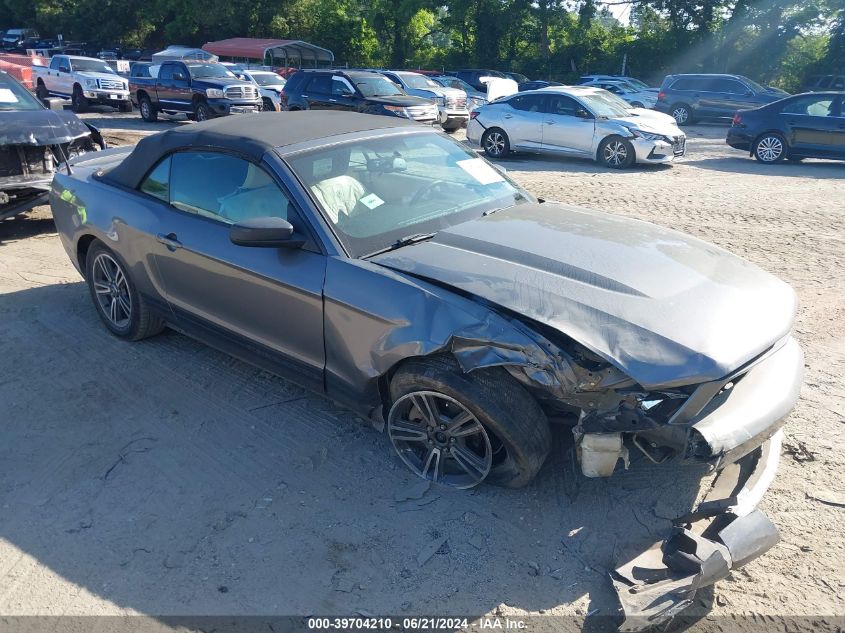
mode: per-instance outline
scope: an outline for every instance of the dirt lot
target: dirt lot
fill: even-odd
[[[671,518],[688,510],[698,492],[702,469],[652,466],[640,459],[610,480],[588,480],[577,474],[565,434],[537,481],[525,490],[506,491],[487,486],[468,492],[421,486],[393,455],[386,437],[360,419],[317,396],[171,332],[136,345],[117,341],[100,325],[83,284],[61,248],[47,209],[0,227],[0,614],[437,614],[532,613],[570,615],[611,614],[615,607],[606,573],[622,549],[647,545],[668,532]],[[722,630],[722,616],[845,614],[844,450],[845,356],[845,165],[820,161],[766,168],[724,146],[721,126],[697,126],[689,129],[688,158],[673,166],[611,173],[588,162],[518,157],[504,163],[513,176],[538,195],[644,219],[694,234],[747,258],[791,283],[801,298],[796,333],[806,353],[807,373],[801,401],[789,421],[779,476],[761,505],[781,530],[782,542],[766,555],[699,596],[702,613],[712,609],[692,630]],[[180,123],[144,124],[135,116],[90,115],[114,143]]]

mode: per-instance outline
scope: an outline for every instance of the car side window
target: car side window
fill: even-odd
[[[158,79],[164,79],[168,80],[172,79],[173,72],[174,68],[174,64],[163,64],[160,68]]]
[[[352,93],[353,95],[355,91],[346,79],[342,77],[334,76],[331,83],[332,88],[331,93],[334,95],[338,96]]]
[[[517,110],[528,112],[542,112],[542,96],[536,95],[524,95],[522,96],[514,97],[507,102],[510,106]]]
[[[166,203],[169,202],[169,185],[170,175],[171,157],[169,156],[159,162],[141,183],[140,190],[145,193],[160,199]]]
[[[330,77],[325,75],[320,74],[312,77],[306,87],[307,90],[314,93],[323,94],[331,94],[332,90]]]
[[[576,116],[577,109],[584,109],[573,99],[565,95],[550,95],[547,101],[549,113],[562,116]]]
[[[792,100],[783,106],[781,112],[786,114],[816,116],[821,117],[832,116],[834,101],[832,97],[826,96],[806,96]]]
[[[61,59],[57,57],[55,57],[51,60],[49,68],[53,70],[58,70],[58,67],[59,69],[61,63]]]
[[[836,76],[833,81],[831,88],[833,90],[845,90],[845,77],[841,76]]]
[[[749,92],[749,89],[745,85],[738,81],[730,79],[722,79],[718,81],[718,88],[713,90],[720,92],[724,92],[730,94],[743,95]]]
[[[687,91],[699,89],[700,90],[694,78],[688,78],[682,78],[677,80],[672,84],[671,89],[674,90]]]
[[[289,220],[289,201],[287,197],[264,169],[241,158],[218,152],[190,152],[173,153],[170,182],[170,204],[178,209],[231,224],[258,217],[278,217]]]

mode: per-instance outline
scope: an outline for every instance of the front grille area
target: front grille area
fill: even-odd
[[[124,90],[125,88],[123,82],[119,80],[103,79],[99,79],[98,81],[101,89],[110,90]]]
[[[436,109],[432,106],[413,106],[406,108],[406,110],[410,118],[415,119],[421,119],[436,118]]]
[[[238,99],[253,100],[258,97],[258,90],[253,86],[235,86],[226,88],[225,93],[226,98],[231,99]]]
[[[446,98],[446,107],[450,109],[465,109],[467,105],[467,97],[457,97],[451,96]]]
[[[54,169],[53,154],[44,147],[18,146],[3,146],[0,150],[0,177],[26,176],[52,173]]]

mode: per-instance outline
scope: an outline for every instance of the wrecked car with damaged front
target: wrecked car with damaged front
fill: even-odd
[[[0,221],[25,212],[35,206],[47,203],[50,185],[54,173],[60,164],[70,158],[105,147],[99,131],[83,122],[72,113],[61,111],[61,101],[51,102],[51,108],[58,108],[58,111],[46,108],[19,82],[4,71],[0,71]]]
[[[114,335],[133,341],[156,334],[168,325],[330,397],[383,424],[400,458],[418,476],[463,489],[486,481],[513,487],[529,483],[551,451],[551,424],[570,425],[584,476],[605,478],[626,465],[631,449],[654,461],[690,460],[708,463],[720,472],[704,502],[679,521],[672,536],[637,558],[622,562],[613,577],[628,630],[666,621],[689,603],[696,590],[766,551],[777,539],[776,529],[755,507],[775,474],[781,426],[798,398],[804,357],[791,335],[796,296],[787,285],[747,261],[692,237],[636,220],[538,200],[472,151],[439,132],[399,120],[336,112],[296,112],[210,121],[145,138],[133,149],[110,150],[72,161],[73,175],[57,174],[50,198],[59,235],[70,259],[86,279],[99,317]]]

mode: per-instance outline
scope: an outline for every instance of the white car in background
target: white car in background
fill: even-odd
[[[467,128],[467,137],[470,142],[481,146],[490,158],[504,158],[512,151],[546,152],[561,155],[589,158],[612,168],[623,169],[636,163],[651,164],[667,163],[685,154],[686,137],[671,116],[651,110],[636,108],[603,89],[583,86],[567,86],[546,88],[504,96],[474,111]]]
[[[380,72],[391,81],[404,90],[407,94],[433,100],[438,108],[438,121],[446,132],[453,132],[466,124],[469,119],[468,94],[462,90],[444,86],[422,74],[408,71],[401,71],[385,70]]]
[[[653,109],[657,103],[658,97],[658,92],[650,89],[640,89],[630,82],[622,79],[614,79],[610,80],[596,80],[581,85],[601,88],[614,94],[635,107]]]
[[[234,74],[240,79],[250,82],[258,86],[262,100],[262,109],[265,111],[282,111],[280,95],[286,83],[285,79],[273,71],[265,70],[241,69],[237,70],[233,69]]]

